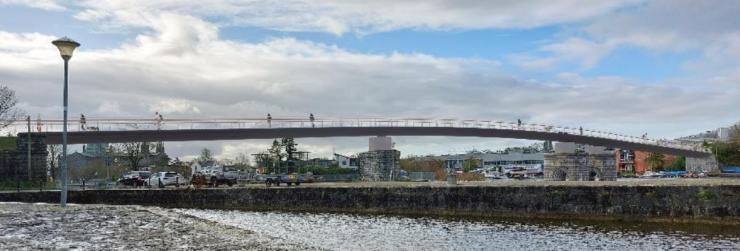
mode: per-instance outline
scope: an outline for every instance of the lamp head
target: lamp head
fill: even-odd
[[[66,60],[70,59],[72,56],[75,49],[81,45],[77,42],[67,37],[63,37],[56,40],[52,41],[52,45],[53,43],[59,50],[62,58]]]

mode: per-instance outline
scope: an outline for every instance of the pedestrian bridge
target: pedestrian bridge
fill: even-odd
[[[287,137],[300,138],[374,136],[440,136],[463,137],[486,137],[557,141],[636,150],[692,157],[706,157],[711,154],[700,145],[668,140],[662,140],[631,136],[615,133],[575,127],[482,120],[428,119],[385,119],[379,118],[310,120],[293,118],[256,119],[244,118],[204,119],[169,119],[161,121],[150,119],[122,119],[88,118],[83,127],[78,120],[68,122],[68,144],[99,143],[113,143],[147,141],[190,141],[268,139]],[[30,122],[32,133],[45,135],[48,144],[62,144],[62,120],[37,120]],[[28,130],[27,121],[19,121],[8,127],[21,135]]]

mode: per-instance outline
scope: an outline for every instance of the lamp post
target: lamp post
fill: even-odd
[[[67,197],[67,177],[68,171],[66,154],[67,150],[67,125],[68,103],[68,62],[71,58],[75,49],[81,45],[68,37],[63,37],[51,42],[59,49],[62,58],[64,61],[64,78],[63,101],[64,110],[63,115],[63,132],[62,136],[63,140],[62,152],[61,175],[62,182],[61,201],[60,203],[62,207],[66,207]]]

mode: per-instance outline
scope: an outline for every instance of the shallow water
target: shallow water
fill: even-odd
[[[737,227],[707,226],[672,224],[597,223],[556,221],[526,222],[507,220],[456,219],[420,217],[416,218],[378,215],[326,214],[303,213],[253,212],[217,210],[178,209],[175,211],[254,231],[259,234],[309,246],[334,250],[670,250],[740,250],[740,237]]]

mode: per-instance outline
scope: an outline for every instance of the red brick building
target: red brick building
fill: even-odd
[[[624,172],[633,172],[639,175],[644,173],[647,171],[651,171],[648,164],[647,159],[650,156],[650,152],[639,151],[635,151],[624,149],[617,149],[616,154],[616,163],[617,173],[620,174]],[[664,154],[663,157],[665,167],[673,163],[677,158],[677,156]]]

